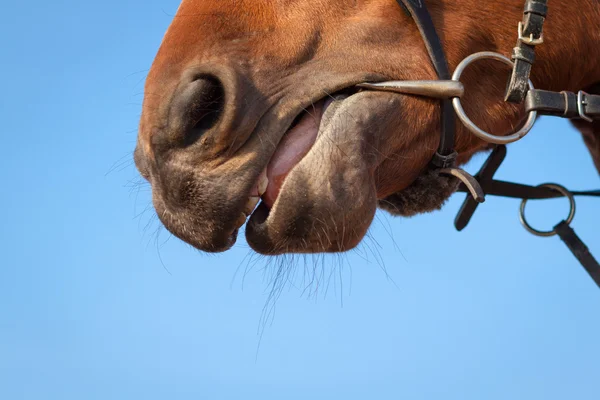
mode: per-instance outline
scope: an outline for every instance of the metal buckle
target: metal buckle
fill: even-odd
[[[543,44],[544,40],[544,36],[542,32],[541,36],[537,39],[535,39],[533,33],[532,35],[531,33],[529,37],[524,37],[523,34],[523,23],[519,21],[518,28],[518,37],[520,41],[526,44],[531,46],[535,46]]]
[[[462,182],[469,192],[474,200],[478,203],[482,203],[485,202],[485,194],[478,180],[467,172],[459,168],[450,167],[452,168],[445,168],[440,170],[440,174],[452,176],[459,179]]]
[[[585,111],[585,107],[587,104],[585,97],[589,94],[585,92],[580,90],[577,95],[577,105],[578,111],[580,118],[588,122],[593,122],[592,118],[586,115]]]
[[[563,94],[564,99],[565,103],[565,109],[563,113],[563,117],[567,117],[569,114],[569,98],[568,94],[570,94],[566,91],[562,91],[559,93]]]

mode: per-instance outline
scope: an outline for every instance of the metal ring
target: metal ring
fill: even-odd
[[[538,186],[540,187],[545,187],[556,190],[562,194],[567,197],[570,203],[570,211],[566,223],[570,225],[574,218],[576,210],[576,205],[575,200],[573,194],[569,190],[562,186],[557,184],[549,184],[544,184]],[[525,207],[527,203],[528,199],[523,199],[520,206],[520,220],[522,224],[527,230],[529,232],[537,236],[546,237],[550,237],[555,235],[558,233],[554,230],[550,231],[540,231],[533,228],[528,222],[525,217]]]
[[[534,125],[537,117],[537,111],[531,111],[525,124],[519,131],[507,136],[499,136],[493,135],[481,129],[472,122],[466,114],[462,106],[460,98],[456,97],[451,101],[457,115],[466,128],[481,139],[493,144],[506,144],[518,141],[528,134]],[[452,77],[452,80],[458,81],[466,68],[470,64],[481,59],[492,59],[501,61],[512,67],[514,62],[501,54],[493,52],[480,52],[471,55],[463,60],[457,67]],[[528,83],[530,91],[535,89],[530,79]]]

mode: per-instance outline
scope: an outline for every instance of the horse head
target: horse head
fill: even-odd
[[[160,220],[173,234],[197,248],[209,252],[225,251],[234,244],[239,229],[245,222],[247,241],[255,251],[266,254],[346,251],[356,246],[366,234],[378,206],[398,215],[408,216],[439,209],[456,188],[455,180],[433,173],[429,165],[439,143],[440,118],[438,102],[429,98],[355,89],[358,83],[392,80],[437,79],[419,31],[410,17],[394,0],[184,0],[165,36],[147,78],[135,160],[140,173],[152,184],[153,202]],[[540,48],[532,79],[537,86],[551,90],[578,90],[600,81],[598,57],[581,62],[582,54],[596,54],[598,6],[589,0],[554,3],[544,34],[554,45]],[[515,43],[517,22],[522,19],[523,1],[429,0],[427,4],[451,69],[472,53],[482,51],[509,53]],[[465,71],[463,106],[473,122],[497,135],[505,135],[524,122],[526,115],[521,107],[502,102],[510,67],[494,61],[482,61]],[[468,161],[474,154],[490,146],[457,125],[455,146],[459,165]],[[594,27],[593,38],[584,28]]]

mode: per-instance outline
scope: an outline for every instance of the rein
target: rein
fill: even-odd
[[[585,196],[600,197],[600,190],[582,191],[570,191],[558,184],[544,184],[536,187],[492,179],[506,156],[506,144],[518,141],[527,135],[534,125],[539,114],[592,122],[600,119],[600,96],[582,92],[574,93],[566,91],[556,92],[535,89],[529,78],[535,59],[535,47],[544,43],[543,28],[548,9],[547,0],[526,0],[523,20],[519,22],[517,44],[510,59],[499,53],[483,52],[473,54],[463,60],[451,76],[445,54],[431,17],[423,0],[396,0],[399,5],[412,17],[420,32],[439,80],[427,81],[392,81],[376,83],[363,83],[356,86],[360,89],[391,92],[408,95],[415,95],[439,99],[441,111],[441,134],[439,146],[431,161],[432,166],[442,174],[456,177],[462,182],[457,191],[469,193],[455,220],[455,228],[460,231],[466,227],[480,203],[484,203],[486,194],[490,195],[522,199],[520,210],[520,221],[531,234],[546,237],[558,235],[581,263],[595,283],[600,287],[600,265],[570,226],[576,211],[575,196]],[[465,89],[459,78],[471,63],[482,59],[493,59],[511,66],[513,70],[507,85],[505,101],[517,104],[524,104],[528,117],[524,127],[507,136],[496,136],[482,130],[469,119],[460,103]],[[496,146],[479,172],[474,177],[456,166],[457,153],[454,149],[456,117],[472,133],[481,139]],[[566,196],[570,203],[569,216],[550,231],[541,231],[534,228],[527,222],[525,215],[526,202],[531,199],[548,199]]]

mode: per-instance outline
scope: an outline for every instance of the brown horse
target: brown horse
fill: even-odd
[[[183,0],[148,75],[135,160],[142,175],[152,184],[154,204],[159,218],[172,233],[201,250],[212,252],[228,250],[236,240],[237,232],[251,213],[246,229],[247,240],[254,250],[267,255],[291,252],[335,252],[353,249],[365,235],[379,206],[395,214],[407,216],[438,209],[456,188],[452,180],[429,173],[428,165],[439,143],[439,103],[427,98],[389,93],[352,90],[358,83],[391,80],[436,79],[420,33],[411,18],[392,0]],[[553,0],[544,29],[546,44],[539,48],[531,79],[540,89],[600,92],[600,3],[596,0]],[[523,1],[430,0],[426,1],[452,70],[467,56],[478,51],[494,51],[509,55],[515,43],[517,22],[522,19]],[[494,134],[505,135],[525,120],[522,108],[502,102],[509,69],[496,61],[482,61],[469,68],[461,80],[465,83],[464,108],[473,121]],[[490,146],[457,125],[456,145],[460,164]],[[600,123],[579,125],[596,164],[600,169]]]

